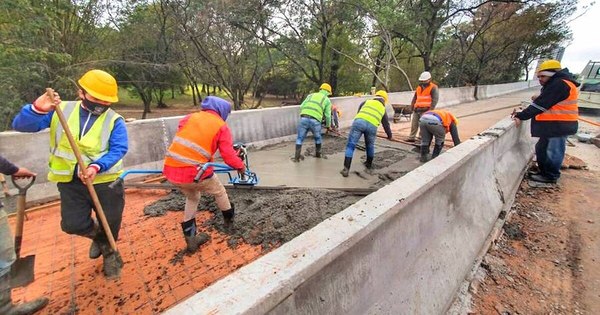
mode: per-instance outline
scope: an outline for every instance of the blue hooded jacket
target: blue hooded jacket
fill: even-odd
[[[217,112],[221,118],[225,121],[230,113],[231,111],[231,106],[229,102],[221,98],[214,96],[208,96],[201,102],[201,110],[211,110]]]

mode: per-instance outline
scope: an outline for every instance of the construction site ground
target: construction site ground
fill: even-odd
[[[230,197],[236,206],[236,222],[234,231],[224,229],[221,217],[210,199],[202,199],[197,216],[199,229],[210,235],[210,241],[202,246],[198,253],[190,255],[182,251],[185,245],[180,229],[184,199],[180,194],[166,190],[127,189],[125,211],[118,247],[125,263],[120,280],[106,280],[102,275],[101,260],[90,260],[87,254],[90,242],[86,239],[68,235],[61,231],[59,205],[55,203],[28,213],[25,225],[22,255],[36,255],[35,282],[26,287],[13,290],[13,298],[16,302],[30,300],[44,294],[50,298],[50,303],[41,314],[158,314],[277,247],[360,199],[360,195],[349,192],[329,190],[323,188],[378,188],[421,165],[414,145],[378,138],[376,150],[375,171],[367,172],[362,165],[364,151],[356,150],[350,177],[344,178],[340,174],[346,140],[343,136],[327,136],[323,145],[326,158],[320,159],[314,158],[314,146],[311,138],[306,140],[303,150],[304,160],[299,163],[292,162],[293,142],[286,142],[250,152],[250,168],[259,175],[260,183],[254,190],[229,189]],[[488,128],[509,114],[523,100],[529,99],[532,90],[492,99],[455,106],[449,109],[460,118],[459,131],[463,141]],[[577,181],[582,188],[594,179],[597,185],[600,171],[574,171],[568,170],[555,193],[557,197],[569,192],[565,188],[570,181]],[[579,246],[579,253],[598,254],[598,225],[600,220],[592,218],[586,227],[595,228],[595,247]],[[404,141],[410,128],[410,122],[403,118],[401,122],[392,125],[395,140]],[[495,308],[498,303],[492,298],[474,306],[474,310],[484,313]],[[592,145],[575,143],[578,147],[582,146],[598,159],[599,150]],[[600,270],[596,264],[589,267],[584,266],[584,271],[594,272],[598,282]],[[279,190],[259,190],[260,186],[301,187]],[[591,238],[594,234],[581,230],[582,239]],[[595,207],[598,216],[598,205],[592,203],[585,211]],[[585,172],[587,177],[580,177],[576,172]],[[9,222],[14,225],[14,217]]]

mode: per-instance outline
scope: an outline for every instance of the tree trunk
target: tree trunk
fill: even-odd
[[[171,99],[175,99],[175,88],[172,84],[171,89]]]
[[[332,88],[332,96],[338,95],[337,83],[338,79],[338,74],[340,66],[340,55],[336,49],[332,50],[330,71],[330,75],[329,82]]]
[[[198,106],[198,103],[196,97],[196,88],[195,90],[194,85],[193,81],[190,85],[190,87],[192,91],[192,96],[194,107]]]
[[[157,108],[166,108],[168,107],[166,103],[164,103],[164,90],[161,88],[160,88],[157,93]]]

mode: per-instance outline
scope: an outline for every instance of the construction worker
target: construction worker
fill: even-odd
[[[325,118],[325,127],[330,130],[331,122],[331,103],[328,96],[332,94],[332,87],[327,83],[321,84],[319,92],[309,94],[302,103],[300,107],[300,121],[298,125],[296,145],[295,149],[294,162],[299,162],[301,158],[301,152],[302,144],[309,130],[311,131],[315,140],[315,144],[316,148],[315,153],[315,157],[320,158],[321,154],[322,139],[321,134],[321,121]]]
[[[386,91],[380,90],[375,93],[375,98],[367,100],[360,104],[357,115],[355,117],[350,131],[345,153],[344,166],[343,170],[340,172],[344,177],[348,177],[354,151],[356,146],[362,135],[364,135],[366,150],[366,160],[365,165],[367,169],[371,170],[375,152],[374,146],[377,135],[377,128],[382,123],[388,139],[392,140],[392,133],[386,112],[385,105],[388,101],[388,96]]]
[[[332,121],[332,129],[336,130],[339,129],[339,120],[341,117],[341,112],[338,108],[337,106],[332,104],[331,112],[332,116],[331,115]]]
[[[547,60],[542,63],[537,70],[537,77],[542,87],[539,96],[535,96],[530,106],[515,114],[513,118],[518,126],[522,120],[533,119],[531,123],[531,136],[540,138],[535,146],[536,158],[539,172],[531,174],[530,178],[535,181],[545,183],[556,183],[560,176],[560,169],[565,153],[567,136],[575,134],[578,129],[578,89],[579,84],[567,68],[562,69],[560,62],[556,60]]]
[[[430,72],[426,71],[419,76],[419,84],[416,90],[411,103],[412,112],[411,123],[411,130],[407,141],[412,142],[416,142],[416,135],[419,127],[421,115],[425,112],[436,108],[439,97],[439,91],[438,86],[431,81],[431,76]]]
[[[424,113],[419,120],[421,141],[420,152],[420,162],[427,162],[429,159],[429,149],[433,137],[435,137],[434,148],[431,158],[435,158],[441,153],[444,143],[446,133],[450,132],[453,141],[455,146],[461,143],[460,142],[457,126],[458,122],[455,116],[451,113],[445,110],[431,110]]]
[[[62,102],[58,93],[54,92],[52,97],[46,94],[39,97],[31,104],[25,105],[14,120],[12,125],[15,130],[25,132],[36,132],[50,127],[50,152],[48,180],[57,184],[61,200],[61,227],[64,232],[82,236],[92,240],[88,256],[93,260],[103,255],[103,273],[108,278],[119,277],[123,263],[119,253],[112,250],[102,226],[90,216],[95,207],[93,201],[84,181],[88,180],[92,181],[113,236],[117,241],[122,220],[124,205],[124,189],[122,185],[118,185],[112,189],[108,187],[123,171],[123,158],[128,150],[128,137],[124,118],[111,109],[111,104],[118,101],[118,87],[115,78],[105,71],[95,69],[87,72],[77,81],[79,101]],[[55,106],[60,106],[77,143],[86,167],[83,171],[79,169],[76,158],[55,112]]]
[[[0,203],[0,314],[33,314],[45,307],[48,303],[48,298],[44,297],[38,298],[32,301],[16,305],[12,304],[10,278],[11,265],[15,262],[16,258],[14,246],[14,240],[11,234],[7,219],[7,215],[3,208],[1,201]],[[0,155],[0,173],[7,175],[11,175],[16,178],[23,177],[32,177],[37,175],[25,168],[19,168]]]
[[[245,172],[245,165],[233,148],[233,142],[231,132],[225,121],[231,110],[231,104],[226,100],[213,96],[208,96],[201,102],[201,111],[185,116],[179,123],[178,130],[166,155],[163,170],[163,174],[170,182],[179,187],[186,197],[186,201],[183,221],[181,225],[186,243],[188,253],[196,252],[200,245],[208,241],[209,237],[206,233],[197,233],[197,228],[195,216],[202,192],[215,197],[215,201],[223,216],[226,230],[231,230],[234,218],[234,206],[229,200],[226,190],[214,173],[213,168],[208,168],[197,183],[193,181],[204,163],[213,161],[214,155],[218,149],[225,163],[241,173]]]

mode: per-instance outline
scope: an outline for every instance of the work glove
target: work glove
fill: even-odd
[[[34,108],[36,111],[43,112],[48,112],[54,109],[54,107],[59,105],[61,103],[61,99],[59,94],[53,90],[49,89],[51,94],[54,96],[50,97],[47,92],[37,98],[33,103]]]

